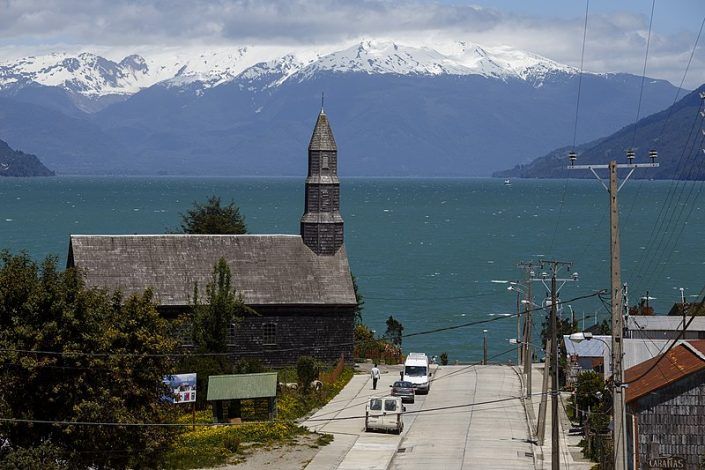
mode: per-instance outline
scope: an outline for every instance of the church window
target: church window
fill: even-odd
[[[276,345],[276,324],[272,323],[267,323],[263,325],[263,345]]]
[[[235,345],[236,331],[236,324],[234,323],[230,323],[228,327],[227,339],[227,343],[230,347]]]
[[[329,169],[329,159],[328,155],[324,155],[322,156],[321,167],[322,169],[327,170]]]

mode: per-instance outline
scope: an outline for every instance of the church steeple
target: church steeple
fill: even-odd
[[[301,221],[301,235],[305,244],[318,255],[334,255],[343,244],[343,220],[339,212],[340,198],[339,181],[337,175],[337,146],[325,112],[322,108],[317,119],[308,149],[308,175],[306,180],[305,211]]]

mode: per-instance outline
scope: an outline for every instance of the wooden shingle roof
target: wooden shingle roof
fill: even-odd
[[[705,340],[690,340],[676,346],[664,355],[658,356],[625,370],[625,382],[629,384],[626,390],[625,398],[628,403],[677,381],[691,374],[705,369]]]
[[[317,119],[311,139],[308,147],[309,151],[327,150],[332,151],[336,151],[337,147],[327,116],[322,109]]]
[[[158,304],[165,306],[190,306],[196,281],[201,292],[211,280],[214,266],[222,256],[232,271],[232,284],[248,305],[326,305],[351,306],[356,304],[348,260],[343,246],[333,256],[318,256],[306,246],[299,235],[71,235],[70,240],[68,265],[78,267],[84,275],[88,286],[121,291],[127,295],[152,287]]]

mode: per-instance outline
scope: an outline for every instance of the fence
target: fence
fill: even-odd
[[[335,367],[329,372],[320,372],[320,378],[321,382],[329,385],[334,383],[339,377],[343,371],[345,366],[345,361],[344,356],[341,352],[341,355]]]
[[[403,362],[403,357],[401,348],[385,341],[377,339],[373,340],[365,341],[356,344],[354,350],[354,357],[361,359],[371,359],[379,363],[396,364]]]

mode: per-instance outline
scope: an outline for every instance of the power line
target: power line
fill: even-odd
[[[636,136],[643,96],[643,92],[648,59],[650,45],[650,41],[653,21],[655,4],[656,0],[652,0],[651,12],[647,37],[646,49],[643,68],[637,111],[634,124],[634,129],[632,143],[632,149],[635,145],[636,141]]]
[[[691,315],[690,320],[686,323],[684,323],[682,331],[681,329],[678,335],[669,346],[664,353],[660,355],[656,361],[644,372],[635,378],[627,382],[625,380],[624,385],[628,385],[633,383],[639,380],[645,376],[653,370],[659,364],[672,348],[676,346],[678,341],[683,338],[684,334],[696,317],[696,315]],[[703,299],[699,304],[696,310],[701,308],[705,303],[705,287],[700,291],[700,296],[703,296]]]
[[[191,357],[214,356],[230,356],[267,353],[317,350],[354,345],[354,341],[345,342],[277,349],[262,349],[246,351],[195,353],[162,353],[158,354],[150,353],[108,352],[103,353],[76,351],[59,351],[37,350],[14,348],[0,348],[0,352],[56,356],[95,357],[136,357],[140,358],[159,357]],[[501,314],[491,318],[473,321],[450,326],[410,333],[402,335],[403,338],[425,335],[499,321],[503,319],[512,318],[536,310],[543,310],[540,306],[518,313]],[[590,298],[599,295],[602,291],[592,293],[557,302],[557,305]]]
[[[580,69],[578,77],[578,85],[573,132],[573,152],[575,149],[576,141],[580,100],[581,94],[585,49],[588,20],[589,6],[589,0],[586,0],[586,4],[584,24],[583,40],[581,50]],[[564,181],[556,222],[550,243],[548,252],[552,252],[559,227],[563,209],[565,202],[565,198],[567,191],[567,183]]]

